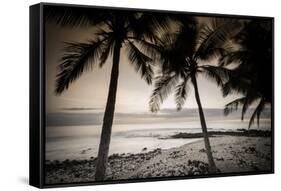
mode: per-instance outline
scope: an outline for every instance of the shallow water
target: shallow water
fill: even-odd
[[[169,122],[165,121],[165,122],[134,124],[114,124],[113,127],[109,154],[118,153],[135,153],[144,152],[158,148],[165,149],[176,147],[199,140],[197,139],[158,139],[181,132],[194,133],[201,132],[200,124],[196,121]],[[46,126],[46,160],[84,159],[88,159],[91,157],[96,157],[98,149],[101,125],[86,125],[82,126]],[[208,122],[208,130],[210,131],[214,130],[225,131],[237,130],[242,128],[247,129],[248,125],[247,121],[241,123],[240,119],[235,120],[213,120]],[[270,119],[261,120],[260,129],[264,129],[266,130],[270,129]],[[146,147],[145,151],[142,150]],[[257,128],[254,125],[253,128]]]

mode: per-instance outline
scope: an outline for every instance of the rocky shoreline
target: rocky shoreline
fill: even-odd
[[[144,147],[143,152],[136,154],[114,154],[109,157],[106,175],[106,180],[138,179],[143,178],[160,177],[200,175],[208,174],[208,168],[206,152],[202,138],[199,141],[184,145],[183,146],[169,149],[157,149],[147,152]],[[227,173],[261,171],[271,171],[271,137],[226,136],[210,137],[213,154],[217,167],[221,173]],[[94,181],[96,158],[91,157],[89,160],[79,160],[49,161],[46,162],[46,173],[45,180],[46,184],[51,184],[77,182],[89,182]]]
[[[267,130],[253,130],[239,129],[236,131],[212,131],[208,132],[209,137],[222,136],[239,136],[256,137],[270,137],[272,134],[272,132]],[[201,138],[203,137],[203,133],[183,133],[181,132],[162,139],[175,138]]]
[[[94,181],[95,168],[96,162],[96,158],[92,157],[90,160],[78,160],[52,161],[48,161],[46,164],[46,183],[49,184],[60,183],[77,182]],[[162,151],[161,149],[157,149],[144,153],[132,154],[128,153],[110,155],[108,161],[108,168],[106,172],[106,180],[126,179],[131,178],[142,178],[134,176],[130,177],[126,176],[130,174],[158,155],[161,155]],[[173,170],[169,170],[165,173],[158,173],[153,176],[154,172],[150,172],[149,167],[147,167],[148,173],[143,173],[143,178],[155,177],[172,176],[181,176],[201,174],[208,174],[208,164],[204,163],[200,161],[192,160],[194,161],[189,160],[185,171],[179,172],[178,173]],[[162,161],[158,161],[160,162],[155,165],[164,165]],[[175,157],[172,152],[171,157]]]

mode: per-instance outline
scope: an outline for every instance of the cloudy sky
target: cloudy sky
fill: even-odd
[[[69,28],[65,27],[63,28],[51,23],[47,23],[46,26],[45,54],[46,72],[46,107],[47,113],[55,112],[59,111],[63,108],[97,108],[102,109],[105,107],[110,77],[110,72],[112,64],[112,58],[110,57],[102,68],[95,66],[92,71],[85,72],[79,79],[72,84],[69,89],[60,95],[55,95],[54,91],[55,87],[55,77],[57,73],[57,67],[60,63],[60,59],[63,53],[63,42],[84,42],[94,37],[95,28]],[[126,57],[125,51],[121,51],[119,81],[117,93],[116,111],[128,113],[133,112],[148,112],[149,110],[148,103],[153,87],[146,84],[135,71],[134,67],[129,62]],[[224,98],[221,96],[220,89],[213,83],[199,76],[198,83],[202,104],[204,108],[222,108],[227,103],[238,96],[231,96]],[[190,92],[184,108],[195,108],[197,107],[192,87],[190,85]],[[173,95],[171,95],[164,103],[161,108],[175,108]]]

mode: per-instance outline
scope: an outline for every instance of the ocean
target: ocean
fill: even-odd
[[[158,115],[146,113],[136,113],[132,114],[116,113],[114,123],[112,129],[112,133],[109,154],[118,153],[136,153],[145,152],[159,148],[166,149],[174,147],[178,147],[185,144],[200,140],[201,139],[164,139],[180,132],[195,133],[202,132],[197,111],[198,110],[186,110],[182,112],[164,111]],[[46,117],[46,160],[58,160],[62,161],[67,159],[72,160],[76,160],[89,159],[97,156],[101,130],[102,112],[76,112],[69,112],[49,113]],[[206,109],[205,114],[207,125],[209,131],[234,131],[238,129],[247,129],[248,125],[249,115],[246,115],[246,120],[242,121],[239,112],[228,117],[225,117],[220,109]],[[268,110],[261,116],[260,127],[255,124],[250,129],[271,130],[270,110]]]

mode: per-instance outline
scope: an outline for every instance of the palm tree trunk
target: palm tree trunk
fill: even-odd
[[[208,135],[206,123],[203,110],[202,107],[199,95],[197,81],[195,76],[192,77],[192,81],[194,88],[196,101],[198,106],[200,120],[203,134],[206,151],[208,159],[209,167],[210,165],[209,169],[210,173],[216,173],[217,171],[217,170],[212,153],[211,147]]]
[[[115,106],[117,89],[118,82],[119,68],[119,61],[120,55],[121,43],[116,42],[114,47],[113,58],[113,63],[112,67],[110,83],[106,106],[103,121],[101,136],[96,166],[95,180],[100,181],[104,180],[105,176],[108,158],[109,148],[111,136],[112,126],[114,115]]]

